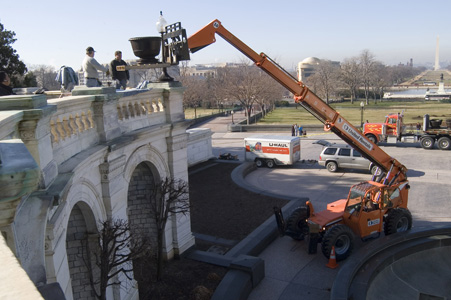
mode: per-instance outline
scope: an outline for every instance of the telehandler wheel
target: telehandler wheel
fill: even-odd
[[[338,166],[336,162],[330,161],[328,163],[327,161],[326,167],[329,172],[336,172],[338,170]]]
[[[409,230],[412,226],[412,217],[410,211],[404,208],[397,208],[389,211],[384,224],[384,231],[385,235],[388,235]]]
[[[451,149],[451,139],[448,137],[442,137],[438,139],[437,144],[439,149],[443,150],[447,150]]]
[[[354,245],[354,234],[351,229],[347,226],[342,224],[334,225],[334,226],[327,230],[323,238],[322,245],[322,252],[325,257],[329,260],[332,247],[333,245],[334,247],[337,261],[343,260],[347,258],[351,253],[353,249]]]
[[[422,147],[422,148],[427,149],[432,149],[434,145],[435,139],[429,136],[424,136],[426,137],[421,138],[420,143]]]
[[[273,160],[269,159],[271,160],[266,160],[266,166],[269,168],[273,168],[275,164]]]
[[[374,165],[372,166],[370,171],[372,175],[380,176],[382,174],[382,170],[376,165]]]
[[[255,162],[256,166],[259,168],[263,166],[264,164],[263,160],[259,159],[256,159]]]
[[[307,222],[308,214],[308,208],[304,206],[301,206],[293,211],[287,220],[287,229],[292,232],[300,234],[299,235],[298,239],[296,236],[292,235],[291,236],[293,239],[298,240],[303,240],[305,236],[309,231]]]

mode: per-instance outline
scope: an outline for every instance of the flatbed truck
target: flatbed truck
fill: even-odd
[[[365,123],[363,127],[363,134],[371,141],[376,144],[380,142],[393,143],[401,142],[408,143],[412,143],[419,142],[422,148],[427,149],[432,149],[435,143],[440,150],[451,150],[451,121],[449,118],[443,125],[443,120],[439,119],[431,119],[429,115],[425,114],[423,118],[423,125],[420,124],[420,128],[408,130],[406,125],[403,122],[403,113],[392,113],[387,115],[384,123]]]

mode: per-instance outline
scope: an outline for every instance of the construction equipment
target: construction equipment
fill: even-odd
[[[328,204],[326,210],[318,212],[314,211],[312,203],[308,200],[306,205],[298,208],[292,213],[286,221],[283,217],[280,208],[275,207],[275,214],[280,233],[299,240],[309,237],[309,253],[317,253],[317,243],[321,242],[323,255],[329,259],[332,248],[334,246],[337,261],[344,259],[352,252],[355,235],[365,239],[377,236],[383,231],[387,234],[408,230],[412,225],[412,217],[407,207],[409,186],[406,174],[407,170],[405,166],[390,156],[368,139],[355,127],[346,120],[336,111],[323,101],[305,86],[303,82],[299,81],[266,55],[262,53],[258,54],[223,27],[219,20],[215,20],[188,38],[188,48],[193,53],[215,42],[215,34],[219,35],[250,59],[270,76],[294,94],[294,99],[308,111],[324,124],[324,130],[333,132],[379,167],[384,172],[377,172],[370,181],[362,182],[351,187],[348,197]]]

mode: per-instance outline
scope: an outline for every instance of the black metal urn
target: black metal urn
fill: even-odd
[[[139,64],[152,64],[159,63],[155,56],[159,55],[161,48],[161,37],[135,37],[128,40],[132,43],[131,44],[135,56],[140,57]]]

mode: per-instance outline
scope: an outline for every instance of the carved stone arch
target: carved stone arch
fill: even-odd
[[[138,165],[144,162],[151,168],[152,172],[156,177],[157,174],[160,178],[169,177],[170,172],[168,165],[165,159],[161,153],[156,149],[148,145],[145,145],[138,148],[131,154],[126,163],[124,171],[124,178],[128,184],[129,183],[132,175]]]
[[[143,145],[131,154],[125,166],[124,173],[125,180],[128,184],[127,195],[127,213],[130,224],[131,233],[144,235],[151,240],[151,247],[156,247],[157,239],[157,233],[155,217],[152,213],[151,202],[151,195],[156,183],[162,178],[169,176],[169,168],[167,162],[162,154],[156,149],[148,145]],[[138,284],[138,292],[141,298],[150,293],[149,286],[147,283],[150,279],[148,270],[152,269],[151,263],[148,259],[136,258],[133,262],[134,277]]]
[[[62,222],[65,226],[66,230],[65,242],[66,248],[66,258],[70,275],[70,284],[72,291],[72,299],[96,299],[93,289],[89,281],[89,270],[85,262],[87,258],[87,245],[89,244],[91,248],[96,246],[96,240],[98,232],[98,226],[106,217],[106,213],[100,193],[90,181],[84,178],[82,178],[73,184],[67,194],[65,212],[64,214],[65,218]]]
[[[105,220],[107,216],[106,211],[100,192],[96,188],[93,183],[85,178],[80,178],[79,180],[73,183],[67,194],[66,200],[67,204],[66,208],[67,214],[65,215],[69,215],[75,205],[80,202],[83,202],[91,209],[94,216],[95,224],[89,224],[91,229],[93,226],[98,227],[98,222]]]

